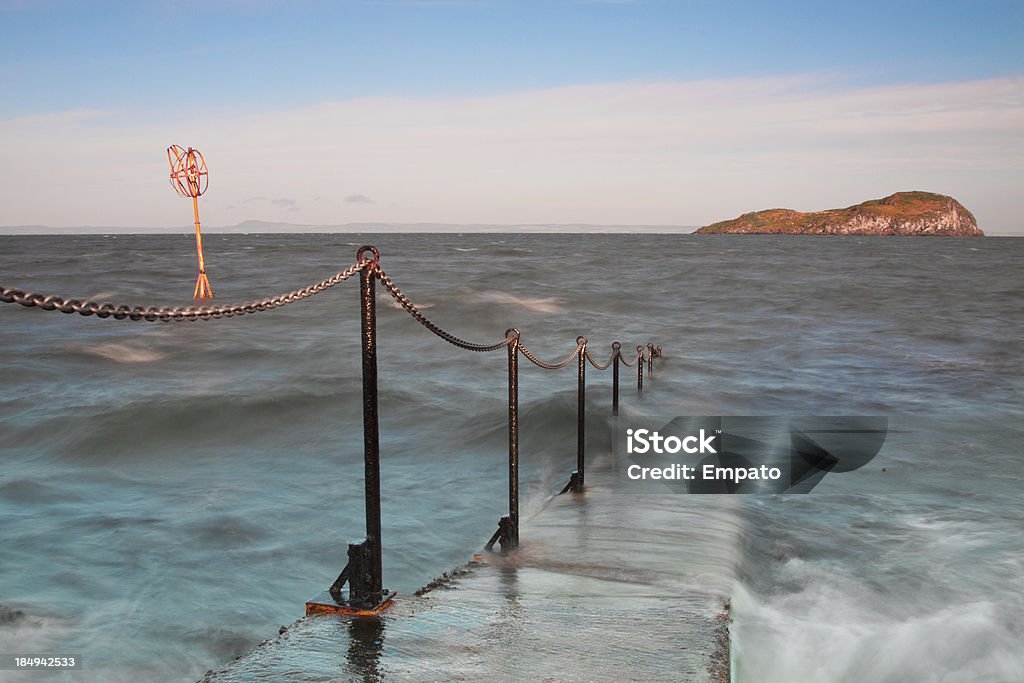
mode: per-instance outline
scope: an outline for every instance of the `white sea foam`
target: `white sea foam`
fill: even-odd
[[[403,310],[403,306],[390,296],[381,295],[379,298],[389,307],[399,310]],[[432,303],[415,303],[414,306],[420,310],[426,310],[434,307],[436,305]]]
[[[155,362],[164,359],[167,355],[155,350],[127,344],[103,344],[80,349],[83,353],[120,363],[134,364]]]
[[[740,584],[733,593],[732,651],[735,680],[755,680],[765,683],[804,681],[829,681],[835,683],[898,680],[960,682],[1019,680],[1024,667],[1024,652],[1019,647],[1020,630],[1013,627],[1013,607],[996,598],[949,604],[944,596],[935,595],[926,607],[920,600],[905,612],[893,608],[892,601],[865,583],[837,582],[832,572],[819,572],[816,578],[808,580],[804,590],[760,599]],[[804,566],[797,572],[806,580],[810,574]]]
[[[0,605],[0,653],[41,653],[51,651],[64,639],[68,636],[70,625],[55,617],[34,615]]]
[[[518,306],[530,310],[545,313],[556,313],[564,310],[565,300],[555,297],[533,298],[516,296],[505,292],[491,290],[478,293],[478,299],[484,302],[505,305]]]

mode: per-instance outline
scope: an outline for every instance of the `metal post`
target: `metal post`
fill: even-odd
[[[617,341],[612,343],[613,354],[612,359],[612,367],[613,371],[612,376],[613,380],[612,409],[613,416],[618,416],[619,390],[619,373],[620,351],[621,345]]]
[[[369,572],[369,595],[353,597],[375,602],[380,599],[383,591],[382,580],[379,439],[375,304],[375,269],[379,254],[374,247],[361,247],[356,258],[361,260],[366,250],[373,253],[373,262],[364,266],[360,272],[363,405],[366,535],[370,545]],[[350,590],[356,587],[350,584]]]
[[[649,342],[647,345],[648,353],[648,374],[653,376],[653,361],[655,353],[653,343]]]
[[[506,338],[510,340],[508,344],[508,416],[509,460],[509,543],[510,548],[516,548],[519,544],[519,448],[518,397],[518,350],[519,330],[513,328],[506,332]]]
[[[499,543],[503,554],[519,546],[519,502],[518,439],[518,360],[520,331],[514,327],[505,332],[508,354],[508,427],[509,449],[509,514],[502,516],[499,520],[498,529],[483,547],[491,552],[495,543]]]
[[[643,392],[643,376],[644,354],[644,348],[641,346],[637,346],[638,355],[637,362],[637,377],[638,375],[637,385],[638,393]]]
[[[574,492],[580,491],[583,487],[585,479],[585,387],[586,351],[587,337],[579,336],[576,341],[579,346],[578,365],[578,432],[577,465],[575,480]]]
[[[379,254],[373,246],[364,246],[357,251],[357,260],[363,262],[366,252],[372,253],[372,259],[362,264],[360,272],[362,377],[363,383],[364,472],[366,537],[348,545],[348,563],[328,590],[306,602],[306,614],[325,613],[359,615],[377,614],[389,605],[396,594],[383,589],[382,577],[380,475],[376,338],[375,284]],[[346,582],[348,586],[347,600],[342,592]]]

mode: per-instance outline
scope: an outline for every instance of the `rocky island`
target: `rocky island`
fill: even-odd
[[[706,234],[738,233],[744,234],[876,235],[905,236],[946,236],[969,237],[985,235],[970,212],[951,196],[919,191],[895,193],[883,199],[871,200],[845,208],[806,213],[787,209],[771,209],[744,214],[735,219],[719,222],[699,228],[695,233]]]

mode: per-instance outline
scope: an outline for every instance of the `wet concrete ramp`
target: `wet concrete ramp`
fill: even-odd
[[[556,497],[521,529],[521,550],[507,557],[491,553],[441,579],[424,595],[401,596],[379,619],[315,615],[299,620],[286,632],[204,679],[224,683],[237,681],[460,680],[612,681],[724,681],[728,675],[728,632],[722,609],[732,585],[738,521],[729,497],[679,496],[628,496],[612,493],[606,485],[608,472],[590,471],[585,492]]]

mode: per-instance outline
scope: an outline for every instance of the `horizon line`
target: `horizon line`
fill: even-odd
[[[589,230],[609,232],[691,232],[702,226],[685,224],[559,223],[448,223],[424,221],[420,222],[354,222],[334,224],[309,224],[254,220],[248,220],[232,225],[202,227],[203,232],[211,234],[265,233],[343,233],[377,231],[392,232],[471,232],[504,229],[532,232],[546,232],[562,230],[568,232],[585,232]],[[34,234],[38,235],[57,234],[99,234],[110,233],[133,234],[192,234],[194,226],[115,226],[93,225],[55,226],[40,224],[0,226],[0,234]]]

